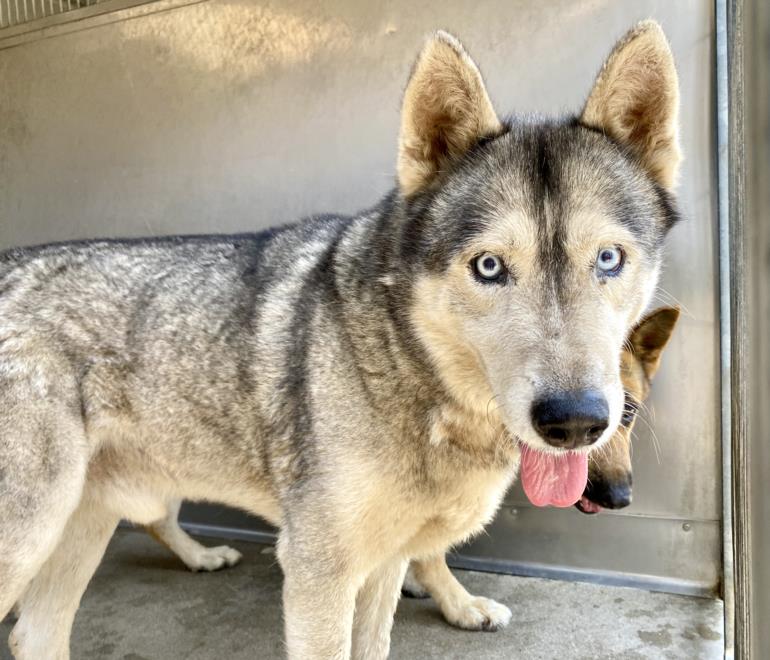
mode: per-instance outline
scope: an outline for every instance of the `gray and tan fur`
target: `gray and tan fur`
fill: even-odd
[[[582,497],[575,505],[582,512],[592,514],[605,509],[620,509],[631,505],[632,493],[631,438],[639,409],[650,394],[651,383],[659,367],[663,350],[670,338],[679,316],[679,308],[663,307],[648,314],[633,328],[621,354],[620,367],[621,379],[625,393],[625,403],[621,423],[612,436],[598,451],[592,453],[588,471],[588,481]],[[468,593],[450,571],[443,556],[436,556],[430,559],[413,561],[409,568],[402,591],[410,597],[433,597],[447,622],[462,629],[493,631],[509,622],[511,614],[507,607],[490,599]]]
[[[570,121],[507,124],[496,119],[478,70],[455,38],[440,32],[427,43],[405,92],[396,189],[372,209],[354,217],[326,216],[260,234],[82,242],[11,250],[0,258],[0,616],[19,604],[10,647],[19,659],[68,658],[69,632],[79,600],[120,517],[149,525],[166,517],[168,503],[181,498],[222,502],[260,515],[281,528],[277,554],[285,575],[283,600],[287,650],[291,659],[387,657],[394,609],[409,558],[428,559],[483,529],[518,470],[519,444],[558,454],[533,427],[532,405],[542,394],[586,389],[605,399],[606,418],[594,445],[604,444],[620,420],[624,400],[618,366],[622,342],[649,302],[659,270],[663,238],[675,219],[670,192],[679,161],[676,136],[676,77],[668,45],[658,25],[647,21],[622,42],[607,65],[579,118]],[[622,246],[626,265],[616,278],[597,275],[597,253],[608,246]],[[483,252],[498,255],[507,277],[483,283],[471,267]],[[630,122],[640,127],[625,134],[617,128]]]
[[[631,437],[639,409],[649,395],[652,381],[659,367],[662,353],[670,338],[679,316],[678,308],[662,307],[645,316],[632,330],[621,352],[620,371],[625,399],[621,422],[610,439],[597,451],[592,453],[588,471],[588,481],[581,499],[574,506],[584,513],[593,514],[605,509],[621,509],[630,505],[632,497]],[[452,625],[468,630],[494,631],[510,622],[511,612],[506,606],[486,597],[472,595],[462,586],[449,569],[442,554],[430,558],[413,560],[407,572],[402,589],[404,595],[419,598],[431,596],[437,603],[446,621]],[[211,571],[236,564],[242,558],[239,552],[226,546],[206,547],[191,538],[180,526],[178,520],[180,501],[170,502],[166,518],[153,524],[147,531],[172,551],[193,571]]]

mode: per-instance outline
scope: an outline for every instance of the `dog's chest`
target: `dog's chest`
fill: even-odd
[[[463,541],[480,532],[487,523],[491,521],[515,475],[515,469],[508,470],[471,472],[452,484],[436,490],[425,498],[419,514],[420,519],[416,533],[409,542],[408,554],[412,556],[422,556],[445,550],[449,546]]]
[[[424,466],[426,478],[423,484],[422,502],[418,509],[422,517],[418,532],[410,543],[418,554],[429,553],[433,546],[440,548],[461,541],[478,532],[491,520],[508,488],[515,477],[520,454],[514,442],[501,435],[501,430],[487,424],[483,426],[475,424],[476,420],[468,420],[445,413],[436,416],[431,433],[431,439]]]

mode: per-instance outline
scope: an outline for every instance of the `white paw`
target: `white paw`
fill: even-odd
[[[493,632],[507,625],[512,617],[512,613],[506,606],[491,599],[482,597],[474,597],[456,607],[447,607],[443,612],[445,619],[451,624],[462,629]]]
[[[235,565],[240,561],[242,557],[241,553],[234,549],[227,546],[217,546],[219,547],[206,548],[202,550],[193,557],[185,562],[189,569],[193,571],[215,571],[225,567],[230,567]]]

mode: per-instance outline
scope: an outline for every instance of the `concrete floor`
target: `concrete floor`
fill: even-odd
[[[119,530],[112,542],[104,561],[86,593],[73,630],[72,659],[127,660],[206,660],[224,658],[229,660],[282,658],[281,573],[270,546],[232,542],[245,556],[240,566],[213,574],[190,574],[173,555],[139,531]],[[459,571],[459,578],[472,592],[500,600],[514,611],[510,627],[495,633],[465,632],[445,625],[432,600],[401,600],[394,628],[391,658],[420,660],[482,658],[592,659],[719,658],[722,654],[722,602],[620,588]],[[0,623],[0,659],[11,658],[5,642],[12,624],[8,621]]]

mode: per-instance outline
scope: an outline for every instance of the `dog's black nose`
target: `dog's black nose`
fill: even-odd
[[[534,402],[531,412],[533,425],[542,438],[553,447],[573,449],[589,445],[597,441],[608,426],[609,418],[609,411],[606,399],[600,392],[593,390],[552,393]]]
[[[617,509],[624,508],[630,505],[632,500],[632,478],[631,473],[609,479],[606,479],[600,476],[589,474],[589,479],[584,494],[585,498],[598,505],[606,509]]]
[[[606,493],[606,500],[605,508],[612,509],[619,509],[629,506],[631,502],[631,488],[629,482],[617,483],[610,486]]]

